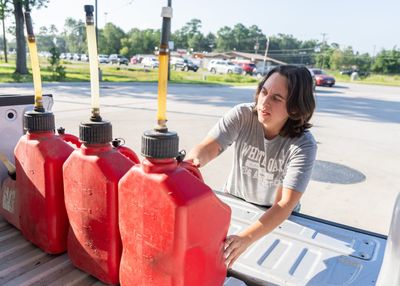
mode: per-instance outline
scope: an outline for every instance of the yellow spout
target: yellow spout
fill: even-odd
[[[96,32],[95,25],[87,24],[86,27],[87,35],[88,49],[90,68],[91,90],[91,102],[92,112],[99,115],[100,104],[99,101],[99,74],[98,67],[99,69],[98,60],[97,48],[96,39]]]
[[[39,60],[38,58],[37,47],[35,39],[30,39],[28,35],[28,47],[30,55],[31,65],[32,70],[34,87],[35,99],[35,109],[39,109],[43,108],[42,89],[40,70]]]
[[[165,127],[165,124],[167,120],[166,113],[166,102],[167,92],[168,70],[168,54],[166,53],[161,53],[160,51],[159,60],[159,65],[158,88],[158,109],[157,118],[159,127]]]
[[[14,165],[10,162],[5,154],[1,153],[0,154],[0,160],[4,165],[7,169],[9,173],[14,173],[16,169]]]

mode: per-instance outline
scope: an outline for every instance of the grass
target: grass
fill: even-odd
[[[342,75],[337,71],[328,71],[327,73],[332,75],[336,78],[336,82],[348,82],[366,84],[382,85],[393,86],[400,86],[400,75],[390,75],[372,74],[367,77],[361,77],[359,80],[351,81],[351,77],[347,75]]]
[[[188,71],[190,72],[176,71],[171,69],[171,83],[209,84],[246,85],[253,85],[259,81],[256,78],[249,76],[226,74],[228,75],[208,74],[204,69],[197,72]],[[158,69],[151,70],[144,70],[141,68],[129,66],[123,66],[101,65],[102,79],[105,82],[157,82],[158,78]],[[62,61],[61,64],[65,66],[66,76],[63,82],[86,82],[90,80],[89,63]],[[27,82],[32,82],[32,75],[14,75],[15,65],[15,58],[11,56],[8,64],[0,60],[0,83]],[[383,85],[400,86],[400,75],[383,75],[373,74],[354,82],[361,83]],[[40,58],[42,82],[49,82],[53,81],[51,73],[47,59]],[[351,82],[350,77],[346,75],[341,75],[339,72],[331,71],[329,73],[335,76],[337,82]],[[28,69],[30,64],[28,61]]]

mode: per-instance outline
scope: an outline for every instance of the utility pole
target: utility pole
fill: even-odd
[[[259,45],[258,36],[256,39],[255,47],[254,45],[255,54],[256,56],[259,48]]]
[[[107,18],[108,12],[104,12],[105,25],[104,23],[105,26],[107,23]]]
[[[373,48],[372,63],[373,65],[375,62],[375,57],[376,45],[374,45]]]
[[[269,46],[269,38],[267,35],[266,40],[266,47],[264,56],[263,65],[263,69],[262,73],[264,74],[265,73],[265,69],[268,52]]]

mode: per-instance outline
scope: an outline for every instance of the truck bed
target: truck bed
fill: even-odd
[[[305,285],[309,286],[340,285],[355,285],[362,286],[375,285],[382,263],[387,237],[382,235],[361,230],[300,214],[293,214],[274,231],[250,247],[234,264],[231,274],[241,279],[249,285]],[[244,201],[224,194],[219,194],[220,198],[232,208],[232,219],[229,232],[233,235],[258,219],[264,213],[265,208],[255,206]]]
[[[240,257],[229,272],[233,276],[225,281],[225,286],[239,286],[244,284],[233,277],[239,278],[249,286],[256,285],[316,285],[320,286],[329,285],[357,285],[362,286],[375,285],[382,261],[387,237],[377,234],[371,233],[298,214],[294,214],[273,232],[257,242]],[[64,285],[95,285],[99,286],[106,285],[89,275],[75,268],[71,263],[66,253],[58,256],[46,254],[24,239],[20,232],[0,217],[0,285],[8,286],[39,285],[51,285],[55,286]],[[218,193],[219,198],[232,207],[232,220],[230,230],[230,235],[236,233],[258,219],[265,210],[261,207],[255,206],[236,198]]]

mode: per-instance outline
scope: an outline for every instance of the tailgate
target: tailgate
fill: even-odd
[[[317,219],[299,214],[300,215],[292,215],[274,231],[251,246],[235,263],[231,272],[235,276],[240,278],[249,285],[305,285],[309,286],[340,285],[357,285],[362,286],[375,285],[382,262],[386,243],[386,236],[379,235]],[[230,196],[219,194],[219,198],[232,207],[232,219],[229,234],[236,234],[260,217],[265,210]]]

